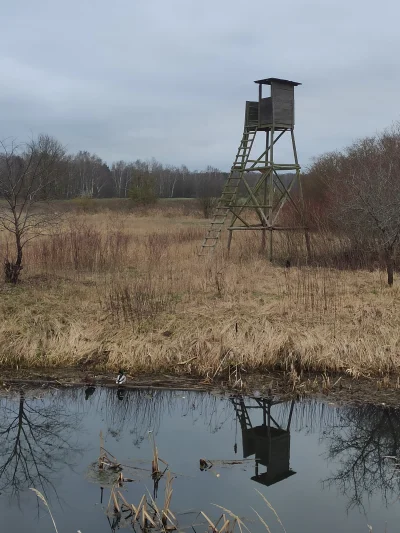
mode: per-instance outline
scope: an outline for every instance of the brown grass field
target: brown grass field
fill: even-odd
[[[260,236],[237,231],[229,258],[226,254],[226,244],[222,242],[212,260],[197,256],[207,222],[196,213],[176,204],[139,213],[107,210],[91,213],[81,212],[67,213],[57,233],[32,241],[26,249],[22,281],[16,288],[0,284],[0,365],[4,368],[82,367],[113,371],[123,368],[131,374],[154,373],[237,379],[245,372],[284,370],[296,375],[302,371],[316,373],[339,373],[354,377],[375,377],[382,380],[397,378],[400,362],[400,284],[388,289],[385,282],[385,273],[380,271],[349,271],[304,266],[284,268],[284,260],[295,246],[301,255],[302,236],[280,237],[276,245],[277,264],[271,265],[259,252]],[[0,235],[0,252],[4,256],[8,238],[4,233]],[[327,245],[321,237],[319,246]]]

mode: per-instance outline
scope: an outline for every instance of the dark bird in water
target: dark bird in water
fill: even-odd
[[[286,261],[285,266],[286,268],[290,268],[291,267],[291,263],[289,259],[287,260]]]
[[[85,389],[85,400],[88,400],[91,395],[95,392],[96,388],[94,386],[90,386]]]
[[[117,396],[118,400],[123,400],[125,396],[126,392],[126,389],[122,388],[123,387],[118,387],[117,392]]]
[[[124,374],[124,370],[121,369],[120,368],[119,373],[116,379],[116,383],[117,385],[121,385],[125,384],[127,379],[125,373]]]

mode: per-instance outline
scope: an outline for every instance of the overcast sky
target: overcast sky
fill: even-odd
[[[245,101],[257,99],[257,88],[253,81],[265,77],[279,77],[302,82],[296,90],[296,136],[300,161],[305,166],[319,153],[343,147],[357,137],[373,134],[400,119],[400,4],[394,0],[274,0],[14,0],[2,3],[0,19],[0,138],[13,137],[23,140],[42,132],[55,135],[72,153],[81,149],[94,152],[107,161],[155,158],[166,164],[185,164],[192,169],[200,169],[209,164],[226,170],[230,167],[242,134]]]

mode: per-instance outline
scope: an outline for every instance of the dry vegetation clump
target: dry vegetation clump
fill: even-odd
[[[144,373],[194,374],[206,379],[221,378],[239,383],[246,372],[279,369],[293,376],[306,372],[328,373],[337,372],[356,377],[365,376],[384,377],[397,375],[400,363],[400,287],[387,288],[384,273],[379,270],[350,271],[304,265],[301,236],[277,237],[276,265],[272,266],[259,253],[259,235],[235,235],[230,258],[226,256],[224,242],[211,260],[197,257],[197,252],[203,235],[205,221],[186,216],[166,217],[156,211],[148,216],[138,216],[132,213],[107,211],[102,213],[70,215],[56,233],[32,241],[26,248],[26,265],[21,283],[15,287],[0,286],[0,365],[4,367],[59,367],[80,365],[106,370],[117,370],[122,367],[131,374]],[[0,234],[0,254],[7,246],[5,235]],[[314,236],[314,253],[322,253],[317,240]],[[292,267],[283,267],[289,256]]]

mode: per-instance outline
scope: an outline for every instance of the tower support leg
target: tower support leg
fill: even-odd
[[[262,230],[261,241],[261,246],[260,253],[263,254],[265,253],[266,245],[266,229],[264,229]]]
[[[227,230],[229,231],[227,247],[228,251],[228,255],[230,253],[232,237],[232,230]]]
[[[268,210],[266,206],[268,199],[268,177],[264,177],[264,186],[263,203],[264,207],[263,209],[265,218],[269,215]],[[269,153],[269,131],[266,132],[265,159],[265,166],[268,167]],[[263,229],[261,237],[261,253],[264,254],[266,249],[266,242],[267,234],[266,236],[267,229]],[[263,224],[266,227],[265,221]]]
[[[273,231],[271,230],[270,229],[269,247],[269,261],[272,262],[273,260]]]
[[[310,235],[308,230],[306,227],[305,232],[305,240],[307,256],[307,262],[311,262],[312,258],[311,251],[311,246]]]
[[[305,206],[303,188],[302,183],[302,179],[299,168],[296,172],[299,185],[300,192],[301,206],[301,214],[302,222],[305,228],[304,232],[305,239],[307,258],[307,262],[310,262],[312,258],[311,255],[311,245],[309,232],[307,227],[305,223]],[[298,165],[298,160],[297,151],[293,128],[291,131],[291,135],[293,151],[296,165]]]

